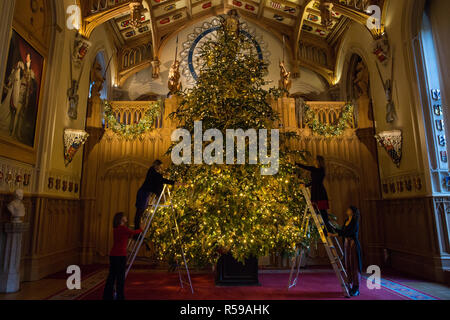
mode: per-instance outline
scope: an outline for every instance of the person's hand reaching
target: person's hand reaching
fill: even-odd
[[[329,236],[332,237],[338,237],[338,234],[333,233],[329,233]]]
[[[185,187],[188,185],[185,183],[179,182],[175,182],[175,185],[173,186],[178,187]]]

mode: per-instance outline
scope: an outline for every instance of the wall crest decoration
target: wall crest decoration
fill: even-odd
[[[376,57],[380,63],[386,65],[390,58],[390,47],[389,42],[386,35],[385,34],[382,38],[376,41],[375,42],[373,50],[373,53]]]
[[[65,129],[64,132],[64,158],[66,167],[72,162],[75,155],[80,148],[88,140],[89,134],[83,130]]]
[[[384,148],[396,166],[400,167],[401,158],[402,158],[403,135],[401,130],[394,130],[392,131],[387,131],[381,132],[375,136],[376,139],[379,145]]]
[[[89,49],[92,45],[89,41],[84,38],[79,34],[77,34],[75,38],[74,43],[72,54],[74,64],[78,69],[80,66],[84,59],[87,54]]]

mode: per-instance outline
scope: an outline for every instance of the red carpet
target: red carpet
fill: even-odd
[[[108,265],[102,264],[92,264],[90,265],[80,265],[81,272],[82,278],[83,280],[102,269],[108,268]],[[66,271],[67,270],[62,270],[62,271],[52,274],[46,277],[46,279],[67,279],[68,275]]]
[[[193,274],[192,279],[195,293],[191,294],[187,288],[180,289],[177,273],[131,272],[127,278],[125,295],[127,300],[254,300],[331,300],[344,299],[340,286],[334,273],[330,270],[330,272],[303,273],[299,279],[297,286],[288,292],[286,287],[289,275],[285,273],[268,273],[260,274],[260,280],[261,286],[255,287],[216,287],[214,283],[214,276],[210,274]],[[407,298],[388,289],[372,290],[367,289],[364,278],[361,283],[361,295],[351,299],[358,300],[407,300]],[[104,282],[91,291],[78,298],[85,300],[98,300],[102,298]]]

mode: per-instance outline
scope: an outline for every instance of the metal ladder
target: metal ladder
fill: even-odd
[[[182,243],[179,236],[180,234],[175,212],[172,201],[170,191],[167,185],[164,185],[163,191],[161,193],[158,198],[153,194],[147,209],[144,214],[144,220],[141,224],[143,227],[143,232],[138,235],[137,239],[130,239],[127,249],[130,252],[127,259],[127,265],[128,265],[125,276],[126,278],[136,258],[138,253],[150,229],[151,223],[156,213],[159,208],[171,208],[172,213],[173,223],[171,235],[173,240],[175,240],[172,232],[176,232],[177,238],[179,242],[178,244],[181,252],[181,256],[183,260],[188,281],[184,281],[180,267],[180,264],[177,257],[176,264],[181,288],[184,288],[184,284],[189,284],[192,294],[194,293],[189,270],[186,260],[185,254]]]
[[[345,297],[350,297],[348,285],[348,279],[347,274],[341,259],[343,255],[342,249],[337,238],[326,235],[324,231],[326,227],[320,214],[318,214],[310,200],[310,192],[304,187],[302,187],[302,192],[306,202],[306,207],[304,212],[304,216],[301,227],[301,233],[302,237],[306,236],[311,218],[317,229],[334,271],[339,281]],[[296,254],[292,259],[292,265],[289,278],[288,286],[288,290],[297,285],[300,269],[302,257],[305,252],[304,249],[297,246],[296,250]]]

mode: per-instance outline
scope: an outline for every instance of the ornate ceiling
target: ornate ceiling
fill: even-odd
[[[78,0],[83,14],[83,23],[80,32],[84,37],[89,38],[93,30],[98,26],[105,23],[112,29],[117,49],[119,69],[118,79],[120,85],[132,74],[152,64],[156,72],[161,49],[168,39],[184,27],[197,22],[206,17],[222,14],[231,9],[237,9],[241,16],[247,20],[256,24],[272,33],[280,39],[285,38],[294,66],[293,75],[298,75],[300,65],[320,73],[331,85],[334,80],[335,58],[342,36],[351,21],[365,25],[372,14],[367,11],[369,5],[378,5],[384,12],[385,0]],[[369,30],[375,38],[380,37],[385,30],[382,24],[381,28]],[[140,8],[133,12],[132,8]],[[157,71],[154,76],[158,76]]]

